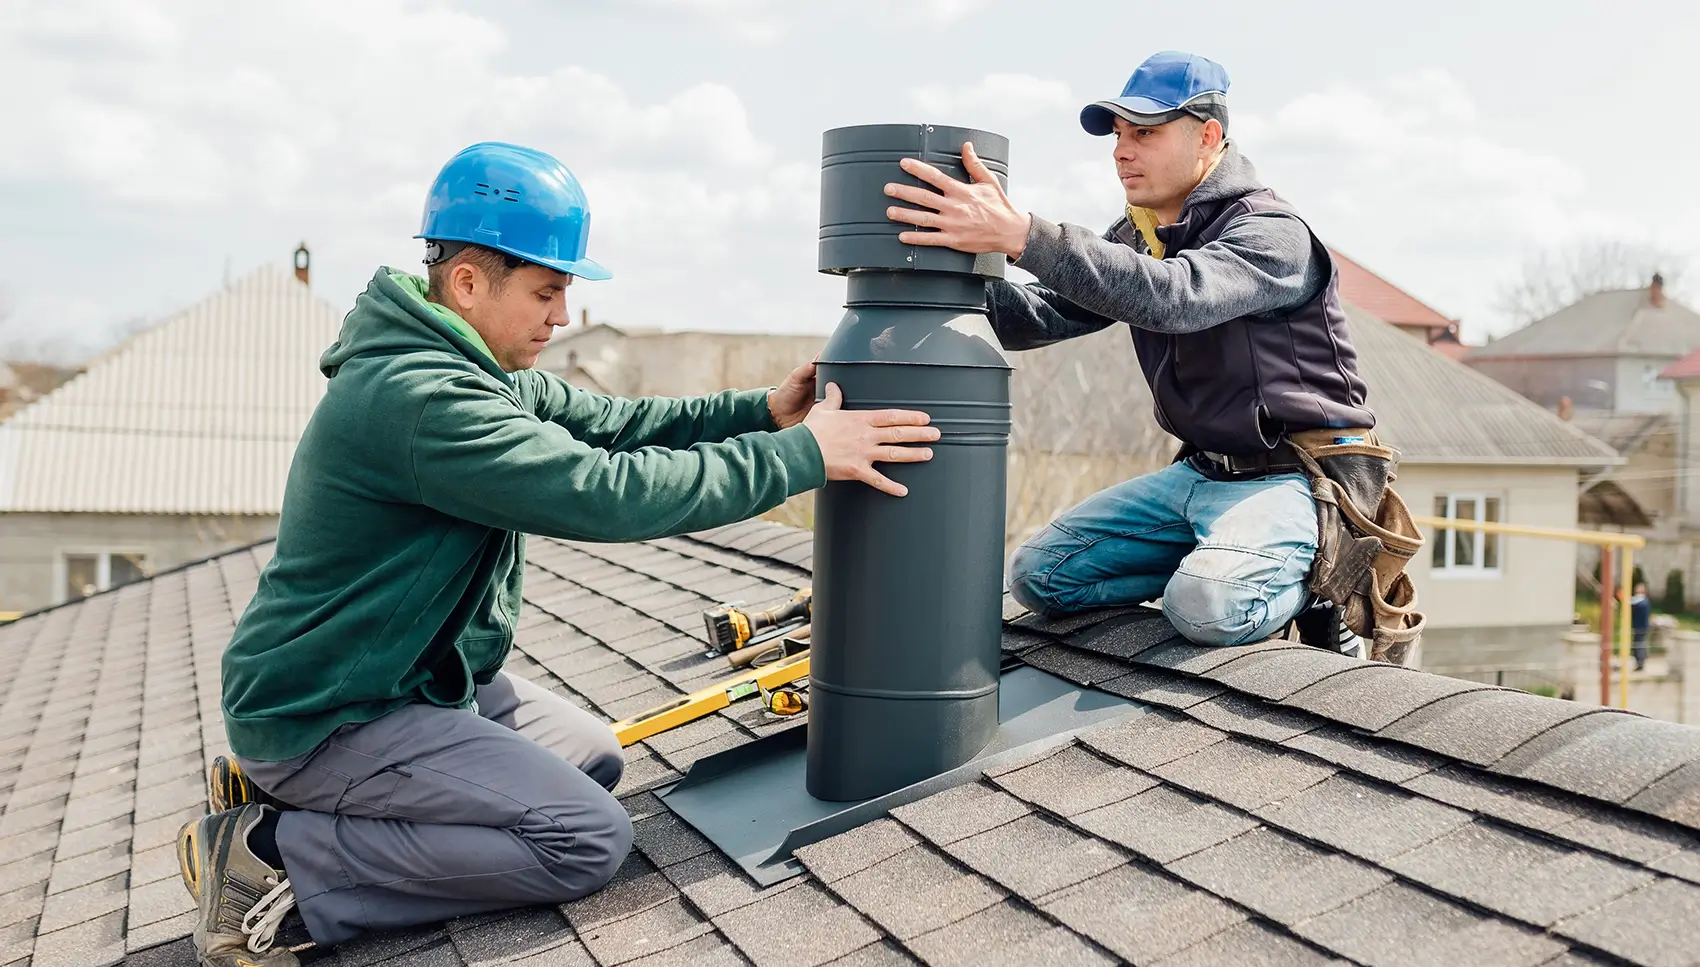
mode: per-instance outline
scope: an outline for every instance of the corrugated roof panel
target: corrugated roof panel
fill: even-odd
[[[326,386],[317,360],[339,333],[341,314],[279,266],[264,266],[229,287],[171,317],[92,362],[86,371],[0,425],[0,511],[261,514],[278,514],[293,448]]]

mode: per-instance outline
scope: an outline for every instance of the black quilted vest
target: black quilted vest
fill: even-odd
[[[1241,317],[1193,334],[1165,334],[1130,326],[1138,358],[1153,394],[1157,421],[1167,432],[1204,451],[1251,456],[1273,447],[1285,433],[1322,428],[1374,427],[1376,417],[1366,405],[1367,387],[1356,371],[1357,360],[1338,295],[1338,272],[1329,252],[1311,232],[1312,251],[1327,264],[1328,278],[1320,292],[1298,307],[1269,315]],[[1202,246],[1219,236],[1233,218],[1245,212],[1278,211],[1296,215],[1291,206],[1266,187],[1244,195],[1188,206],[1177,223],[1156,228],[1167,255]],[[1116,237],[1144,252],[1137,230],[1124,220],[1115,227]]]

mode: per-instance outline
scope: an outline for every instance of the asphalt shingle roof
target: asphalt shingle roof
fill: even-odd
[[[1570,356],[1631,355],[1682,357],[1700,347],[1700,313],[1667,296],[1662,306],[1654,307],[1647,288],[1613,290],[1591,294],[1560,310],[1471,351],[1470,359]]]
[[[359,940],[332,951],[303,948],[304,960],[339,967],[378,965],[678,965],[1239,964],[1693,964],[1700,961],[1700,730],[1279,644],[1213,650],[1187,644],[1151,609],[1131,609],[1048,623],[1006,602],[1006,650],[1047,671],[1145,703],[1145,709],[798,852],[806,873],[763,889],[650,793],[706,755],[800,723],[770,720],[746,702],[631,747],[620,796],[635,820],[636,848],[612,885],[576,903],[481,916]],[[261,544],[0,627],[0,966],[192,965],[190,906],[171,852],[177,826],[204,810],[203,768],[225,748],[218,699],[219,656],[271,550]],[[724,662],[702,657],[701,609],[728,596],[766,604],[809,584],[810,536],[762,521],[705,534],[624,546],[531,540],[524,612],[508,668],[612,719],[727,675]]]

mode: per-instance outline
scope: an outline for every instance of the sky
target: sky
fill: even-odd
[[[848,123],[936,123],[984,128],[1011,138],[1010,198],[1044,218],[1104,229],[1122,205],[1107,141],[1082,132],[1079,107],[1116,94],[1136,64],[1155,50],[1186,49],[1219,60],[1230,73],[1230,138],[1326,242],[1456,319],[1472,343],[1510,327],[1495,298],[1543,248],[1607,240],[1660,248],[1700,277],[1700,202],[1684,172],[1700,152],[1700,3],[1218,2],[1206,6],[1069,0],[486,0],[482,2],[133,0],[0,0],[0,356],[76,361],[209,295],[265,263],[287,266],[298,242],[311,248],[313,290],[344,312],[381,265],[422,272],[417,231],[427,185],[452,153],[477,140],[514,140],[555,154],[582,180],[593,210],[589,251],[615,278],[573,285],[568,303],[595,321],[638,327],[827,333],[842,314],[843,280],[816,272],[821,132]]]

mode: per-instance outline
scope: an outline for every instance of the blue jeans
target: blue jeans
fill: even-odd
[[[1234,646],[1279,633],[1310,601],[1306,583],[1316,551],[1317,513],[1308,480],[1298,472],[1232,482],[1211,480],[1183,461],[1096,493],[1058,518],[1017,550],[1011,558],[1011,594],[1031,611],[1052,617],[1086,609],[1137,604],[1161,598],[1163,611],[1184,637],[1201,644]]]

